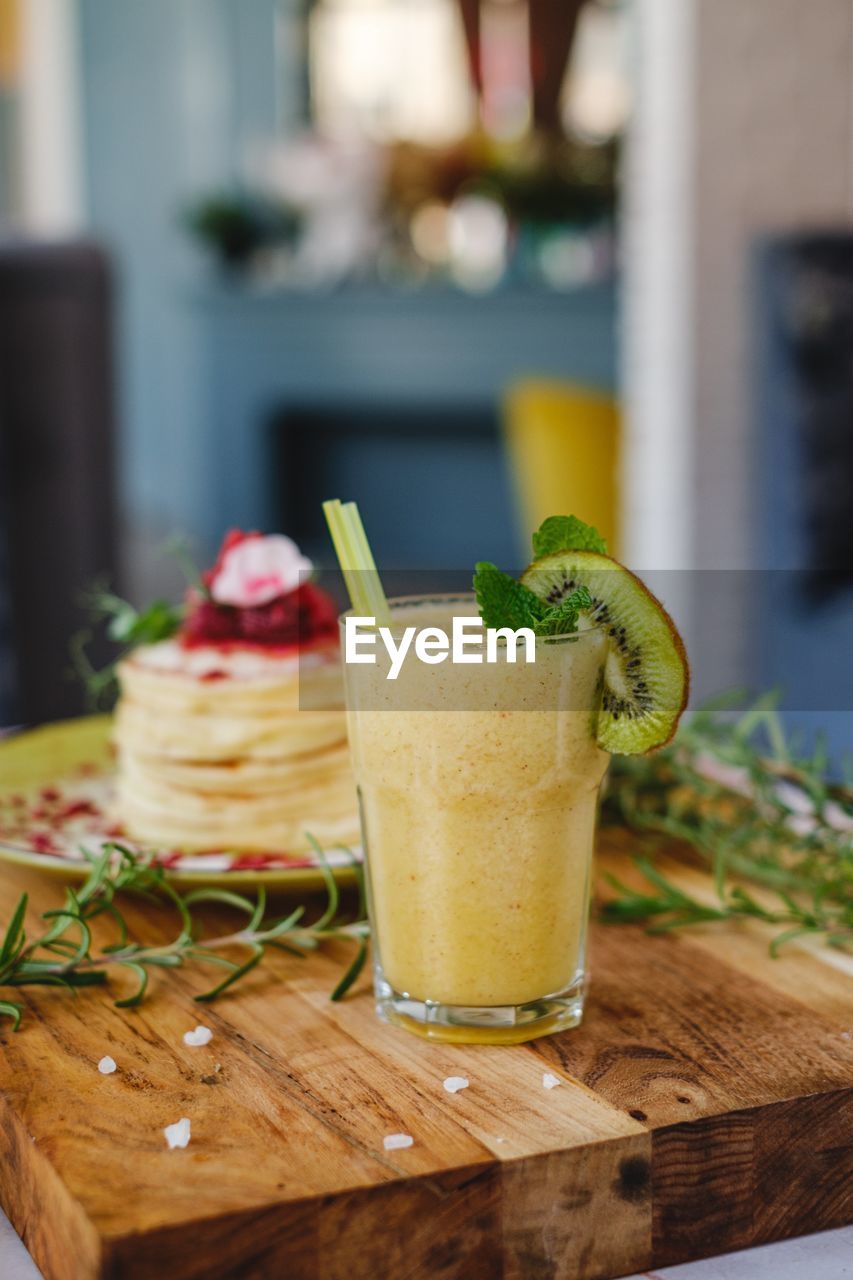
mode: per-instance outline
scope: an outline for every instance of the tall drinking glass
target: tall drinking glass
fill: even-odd
[[[360,803],[379,1016],[427,1037],[446,1041],[519,1042],[576,1025],[582,1016],[585,982],[585,949],[598,792],[609,758],[595,743],[594,718],[600,695],[608,642],[605,631],[595,629],[536,643],[536,663],[510,662],[504,650],[496,663],[425,665],[411,653],[395,681],[386,678],[390,662],[378,644],[376,665],[345,664],[349,738]],[[450,635],[453,616],[477,616],[473,596],[406,597],[390,601],[392,630],[438,626]]]

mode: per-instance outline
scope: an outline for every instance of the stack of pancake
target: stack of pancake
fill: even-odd
[[[356,792],[350,768],[337,644],[327,644],[299,653],[210,646],[187,647],[175,639],[137,648],[119,667],[121,694],[116,714],[115,739],[118,750],[117,815],[128,835],[141,843],[190,851],[230,850],[298,854],[310,851],[309,833],[325,847],[359,843]]]

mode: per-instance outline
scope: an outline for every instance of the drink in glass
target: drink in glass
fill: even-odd
[[[394,680],[387,679],[390,660],[377,645],[375,665],[345,664],[349,738],[360,803],[373,939],[377,1006],[380,1016],[433,1039],[505,1043],[517,1042],[576,1025],[582,1016],[585,980],[585,949],[598,792],[610,758],[595,742],[595,722],[608,650],[607,630],[595,627],[569,635],[537,639],[535,662],[509,661],[506,651],[495,663],[426,665],[411,654]],[[391,629],[438,627],[450,634],[453,616],[478,616],[473,595],[390,600]]]

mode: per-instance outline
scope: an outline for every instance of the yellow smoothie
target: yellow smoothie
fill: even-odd
[[[593,730],[607,648],[606,633],[590,629],[567,641],[537,642],[535,664],[500,660],[495,664],[425,666],[411,653],[395,682],[385,678],[390,662],[377,645],[377,666],[346,664],[348,727],[367,855],[374,938],[386,982],[411,999],[455,1006],[517,1006],[565,991],[582,982],[597,797],[609,757],[596,746]],[[393,628],[439,626],[450,634],[453,615],[476,615],[476,604],[468,597],[440,602],[392,602]]]

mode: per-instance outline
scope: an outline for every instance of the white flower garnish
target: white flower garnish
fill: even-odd
[[[213,1037],[213,1033],[211,1029],[203,1025],[198,1024],[193,1031],[189,1031],[184,1034],[183,1040],[186,1045],[193,1047],[198,1047],[208,1045]]]
[[[455,1093],[470,1086],[467,1078],[459,1076],[450,1076],[443,1081],[443,1087],[449,1093]]]
[[[312,562],[302,555],[293,540],[282,534],[246,538],[225,553],[221,566],[210,587],[211,597],[218,603],[246,608],[265,604],[296,589],[312,569]]]
[[[114,1073],[117,1069],[117,1065],[114,1059],[111,1056],[107,1055],[102,1057],[98,1063],[98,1071],[102,1074],[109,1074]]]
[[[189,1119],[184,1117],[175,1123],[167,1126],[163,1130],[169,1149],[186,1148],[190,1140],[191,1132],[191,1124]]]
[[[400,1133],[389,1135],[383,1138],[383,1145],[385,1150],[394,1150],[408,1148],[413,1145],[413,1138],[409,1135]]]
[[[562,1080],[551,1073],[547,1072],[543,1074],[542,1082],[543,1088],[550,1090],[562,1084]]]

